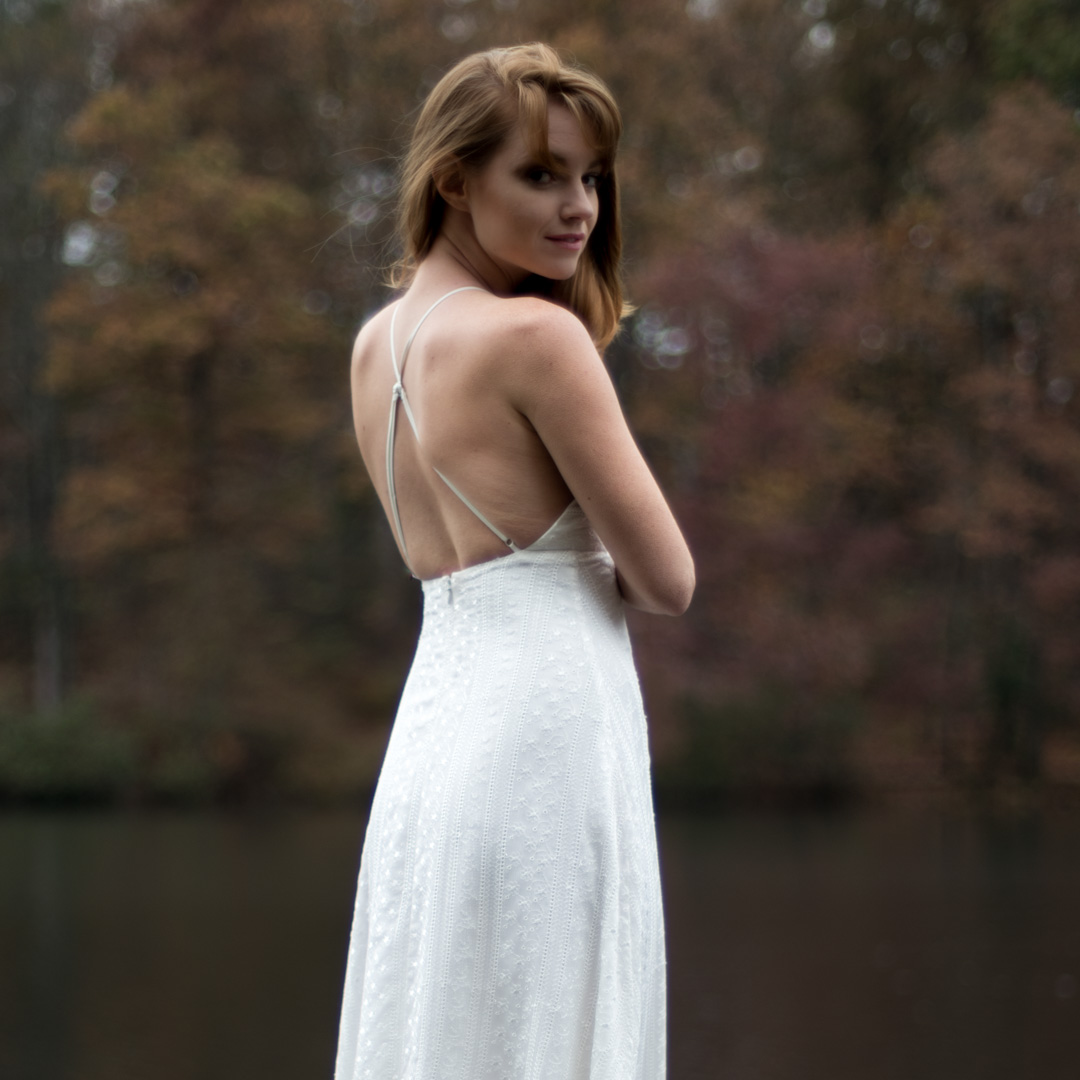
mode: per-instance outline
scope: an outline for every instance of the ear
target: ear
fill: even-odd
[[[456,209],[464,211],[469,210],[466,189],[466,177],[464,168],[459,160],[455,159],[436,173],[433,177],[436,189],[445,202]]]

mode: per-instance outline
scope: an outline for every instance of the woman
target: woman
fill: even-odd
[[[422,584],[425,620],[374,798],[362,857],[338,1045],[337,1079],[656,1080],[665,1069],[664,946],[645,724],[623,613],[624,602],[647,611],[678,615],[689,604],[695,577],[686,544],[626,425],[598,350],[613,336],[623,311],[618,275],[620,240],[614,157],[621,123],[611,94],[594,76],[566,64],[547,46],[530,45],[469,56],[442,78],[422,109],[404,166],[401,200],[405,294],[361,329],[351,363],[356,438],[407,565]]]

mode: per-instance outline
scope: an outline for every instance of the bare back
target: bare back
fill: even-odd
[[[393,528],[403,557],[415,575],[425,580],[506,554],[508,538],[517,547],[526,547],[544,533],[573,497],[531,421],[511,402],[511,384],[500,346],[513,331],[513,322],[544,301],[533,298],[500,298],[472,287],[466,291],[438,294],[414,290],[375,317],[360,331],[353,352],[351,380],[354,423],[361,453],[391,524],[396,525],[386,466],[391,413],[403,406],[411,412],[417,432],[401,417],[394,432],[392,462],[401,535]],[[402,364],[400,401],[395,398],[396,366]],[[420,321],[424,320],[407,351],[404,347]]]

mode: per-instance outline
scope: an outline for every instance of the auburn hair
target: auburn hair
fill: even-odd
[[[481,169],[520,123],[541,164],[553,164],[548,144],[548,104],[564,105],[574,115],[596,152],[602,168],[598,184],[599,204],[597,220],[573,276],[563,282],[532,278],[535,290],[566,305],[583,321],[597,345],[602,348],[615,335],[622,317],[631,309],[624,305],[620,272],[621,228],[615,158],[622,120],[611,92],[597,76],[563,60],[555,50],[541,42],[477,53],[458,62],[436,84],[422,106],[402,166],[398,206],[398,231],[403,253],[391,272],[392,285],[406,286],[440,232],[446,205],[436,188],[435,179],[457,164]]]

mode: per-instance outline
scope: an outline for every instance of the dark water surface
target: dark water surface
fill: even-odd
[[[805,817],[736,814],[716,819],[666,818],[660,824],[668,924],[671,1080],[1027,1080],[1076,1080],[1080,1075],[1080,817],[1004,821],[926,814]],[[9,812],[0,817],[0,1079],[9,1080],[330,1080],[345,945],[364,818],[357,814],[206,816]]]

